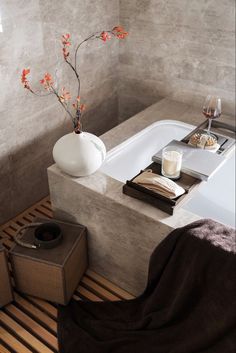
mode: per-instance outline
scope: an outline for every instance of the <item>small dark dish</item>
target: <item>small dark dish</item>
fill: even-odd
[[[42,224],[36,228],[34,233],[35,239],[34,241],[35,245],[41,248],[45,248],[48,249],[56,247],[61,241],[62,239],[62,234],[61,229],[58,224],[51,222],[46,223]]]

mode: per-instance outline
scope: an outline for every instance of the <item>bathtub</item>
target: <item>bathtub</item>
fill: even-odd
[[[195,126],[174,120],[157,121],[109,151],[105,161],[101,169],[102,172],[119,181],[125,183],[127,179],[131,179],[135,175],[142,169],[148,166],[152,161],[151,159],[154,154],[173,139],[180,140],[190,132]],[[184,209],[204,218],[211,218],[228,225],[235,227],[235,150],[220,169],[206,182],[202,182],[199,188],[190,201],[183,206]]]
[[[104,134],[101,138],[107,147],[108,151],[106,160],[102,168],[90,176],[82,178],[74,178],[61,172],[55,164],[48,168],[48,178],[54,217],[68,222],[86,225],[88,234],[88,247],[90,268],[122,288],[135,295],[139,295],[144,289],[147,281],[149,259],[153,250],[172,230],[204,217],[211,217],[223,223],[235,226],[234,221],[234,155],[230,158],[218,172],[206,183],[201,184],[200,189],[184,207],[177,210],[172,216],[148,204],[122,193],[123,183],[151,163],[152,155],[173,139],[181,139],[193,129],[191,122],[198,116],[199,112],[191,107],[179,102],[163,99]]]

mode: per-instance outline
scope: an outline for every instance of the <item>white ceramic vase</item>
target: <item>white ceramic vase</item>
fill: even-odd
[[[83,132],[79,134],[77,134],[74,132],[65,135],[58,140],[54,146],[53,151],[53,157],[55,162],[60,169],[64,172],[72,176],[87,176],[95,172],[100,167],[104,160],[106,155],[106,149],[104,144],[101,139],[94,135],[90,133]]]

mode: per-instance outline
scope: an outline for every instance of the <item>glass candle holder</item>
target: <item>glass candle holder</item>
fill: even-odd
[[[182,164],[182,157],[183,153],[182,150],[172,146],[166,146],[162,151],[162,175],[168,178],[173,179],[177,179],[180,177],[180,173]]]

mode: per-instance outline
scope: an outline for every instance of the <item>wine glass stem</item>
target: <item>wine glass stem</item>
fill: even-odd
[[[207,134],[210,135],[210,131],[211,127],[212,119],[207,119],[209,120],[208,125]]]

